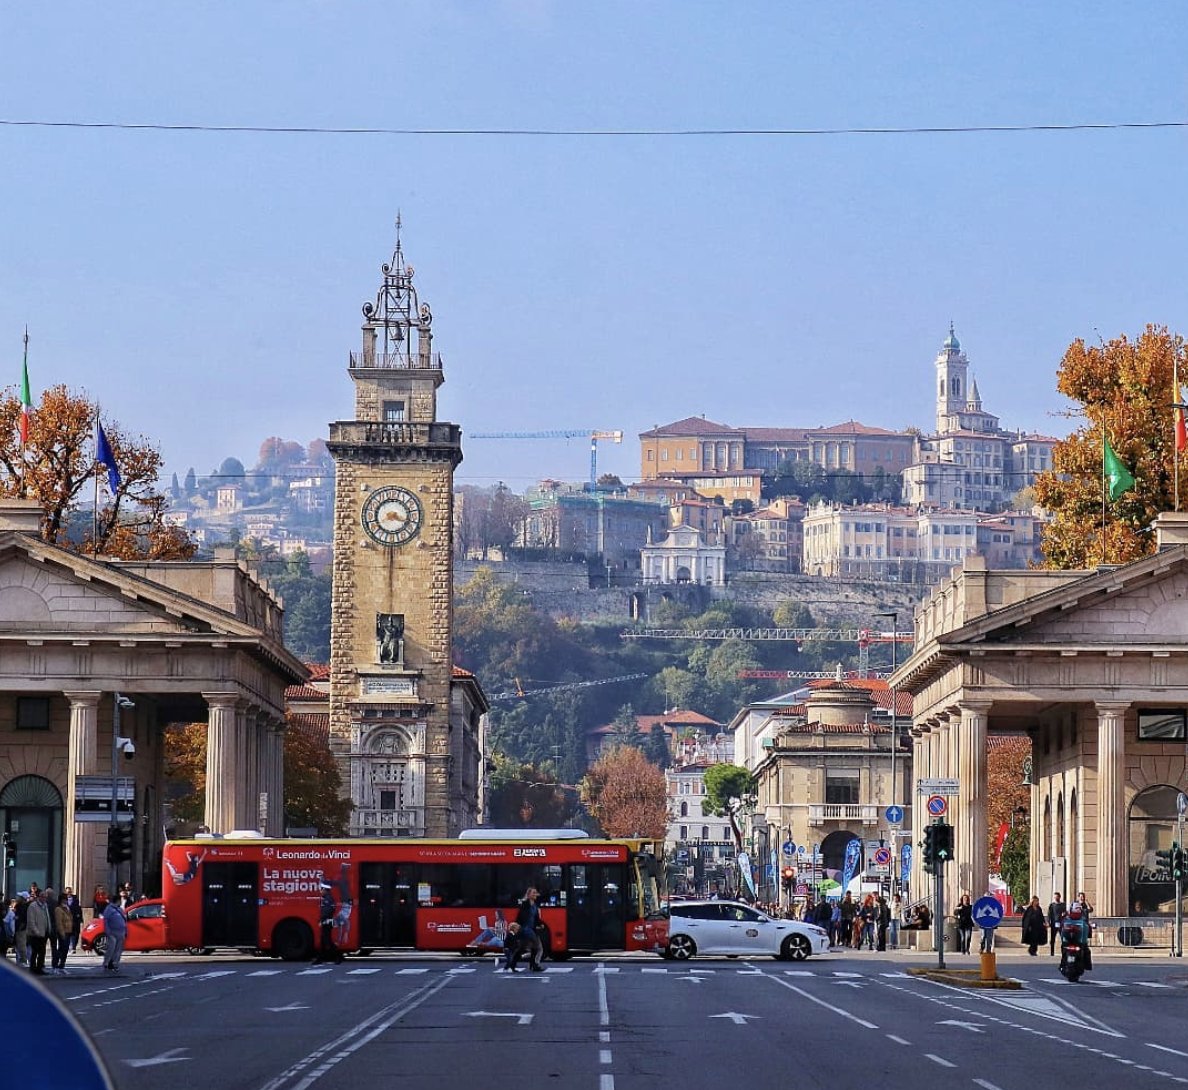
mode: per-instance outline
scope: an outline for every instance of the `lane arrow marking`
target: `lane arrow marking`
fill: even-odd
[[[517,1024],[522,1025],[526,1025],[532,1022],[534,1015],[530,1013],[475,1011],[464,1012],[463,1016],[468,1017],[482,1017],[513,1018],[517,1019]]]
[[[747,1025],[747,1018],[758,1018],[762,1016],[751,1015],[734,1012],[727,1012],[725,1013],[711,1015],[710,1018],[730,1018],[735,1025]]]
[[[179,1054],[186,1052],[187,1048],[174,1048],[151,1058],[131,1060],[124,1060],[128,1065],[134,1068],[148,1067],[177,1062],[189,1062],[190,1058]]]
[[[265,1010],[273,1012],[281,1012],[310,1009],[307,1005],[292,1003],[283,1007],[264,1008]]]

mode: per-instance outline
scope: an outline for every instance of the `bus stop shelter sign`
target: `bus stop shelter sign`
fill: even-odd
[[[69,1087],[73,1090],[113,1090],[113,1084],[90,1040],[66,1008],[33,977],[6,962],[0,965],[0,993],[4,998],[6,1031],[4,1051],[6,1065],[11,1072],[26,1072],[31,1083]],[[45,1083],[41,1074],[52,1071],[51,1083]]]

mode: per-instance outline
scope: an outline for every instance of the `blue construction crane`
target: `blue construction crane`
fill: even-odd
[[[506,432],[472,433],[469,437],[473,439],[559,439],[590,438],[590,486],[592,491],[597,485],[597,444],[599,440],[608,440],[617,444],[622,442],[623,432],[619,430],[572,429],[524,432]]]

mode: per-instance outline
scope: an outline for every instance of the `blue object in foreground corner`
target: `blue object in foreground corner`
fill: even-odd
[[[973,922],[984,929],[994,929],[1001,923],[1004,913],[1003,906],[995,897],[987,895],[978,899],[972,907]]]
[[[6,1067],[10,1071],[27,1073],[34,1082],[42,1081],[37,1072],[48,1070],[52,1072],[51,1084],[78,1090],[113,1090],[113,1084],[90,1040],[74,1018],[38,979],[4,961],[0,966],[0,1004],[5,1012],[6,1031],[4,1051]]]

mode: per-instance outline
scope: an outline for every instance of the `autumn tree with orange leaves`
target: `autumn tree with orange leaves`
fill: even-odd
[[[663,840],[668,822],[665,776],[663,770],[648,761],[638,749],[630,746],[618,746],[602,757],[592,766],[581,782],[581,796],[591,814],[609,837],[641,837]]]
[[[1078,339],[1067,348],[1058,371],[1057,390],[1079,404],[1086,423],[1054,448],[1052,471],[1038,476],[1034,487],[1036,501],[1054,515],[1043,531],[1044,568],[1083,569],[1102,563],[1125,563],[1154,551],[1155,543],[1150,527],[1157,513],[1174,509],[1174,422],[1172,404],[1180,399],[1172,387],[1175,359],[1185,362],[1183,337],[1151,324],[1135,341],[1123,335],[1096,347]],[[1135,487],[1107,504],[1104,531],[1102,520],[1103,425],[1112,449],[1135,477]]]
[[[109,418],[103,421],[104,431],[118,467],[119,483],[114,495],[109,490],[107,468],[95,462],[96,403],[59,385],[46,389],[31,411],[28,441],[23,447],[19,437],[21,406],[18,392],[11,387],[0,393],[0,496],[38,500],[44,512],[43,535],[48,542],[85,553],[123,559],[188,559],[196,549],[187,533],[164,522],[168,501],[156,486],[163,462],[159,451],[142,437],[134,437]],[[70,516],[83,504],[92,500],[95,481],[100,484],[98,519],[86,521],[81,533],[71,533]]]
[[[341,777],[328,744],[291,721],[284,736],[284,812],[286,826],[314,827],[320,836],[346,836],[353,803],[341,795]],[[174,821],[192,824],[200,823],[204,818],[207,749],[206,723],[172,725],[164,734],[166,793]],[[275,836],[280,831],[270,830]]]

